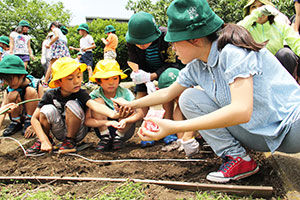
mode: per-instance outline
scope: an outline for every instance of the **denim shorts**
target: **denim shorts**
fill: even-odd
[[[94,67],[93,66],[93,53],[90,51],[86,51],[88,52],[83,53],[80,59],[80,62],[83,63],[84,63],[88,66]]]

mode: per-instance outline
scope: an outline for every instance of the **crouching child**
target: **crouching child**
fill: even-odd
[[[86,117],[86,125],[95,128],[96,135],[100,138],[100,142],[98,144],[96,148],[97,151],[103,151],[111,149],[116,150],[121,148],[124,146],[124,142],[129,139],[134,135],[135,129],[135,123],[143,119],[143,113],[141,109],[134,110],[128,107],[123,107],[119,109],[116,108],[119,114],[119,118],[115,120],[103,115],[100,115],[91,109],[88,109]],[[90,80],[97,83],[100,87],[96,89],[90,93],[91,98],[100,103],[106,106],[110,109],[114,109],[114,105],[111,98],[118,98],[122,97],[128,101],[131,101],[135,98],[133,94],[129,89],[121,87],[119,84],[121,79],[125,79],[128,76],[120,70],[120,66],[116,60],[109,59],[105,59],[98,62],[96,66],[92,77],[90,77]]]
[[[38,138],[35,144],[27,150],[27,154],[31,154],[43,151],[51,152],[53,148],[54,144],[52,137],[50,135],[50,131],[57,140],[62,141],[62,144],[59,148],[58,152],[61,153],[76,152],[76,144],[86,137],[88,130],[84,123],[85,119],[85,112],[88,107],[96,113],[106,115],[111,118],[118,118],[118,114],[112,110],[102,105],[91,99],[89,95],[85,90],[81,89],[82,72],[86,70],[86,64],[76,62],[74,59],[68,57],[64,57],[57,60],[52,67],[52,79],[49,84],[49,87],[55,89],[48,90],[44,95],[33,115],[31,122]]]

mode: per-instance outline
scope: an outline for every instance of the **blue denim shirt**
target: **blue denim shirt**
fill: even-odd
[[[199,60],[194,60],[181,70],[177,82],[184,87],[198,86],[202,87],[207,94],[218,106],[223,107],[231,103],[231,95],[229,86],[237,77],[246,78],[253,75],[253,111],[251,119],[248,123],[240,124],[242,128],[253,134],[262,135],[271,151],[274,152],[280,145],[285,136],[289,130],[292,123],[300,118],[300,87],[294,79],[279,62],[268,50],[264,48],[257,52],[251,51],[228,44],[219,52],[217,48],[217,42],[213,42],[207,64]]]

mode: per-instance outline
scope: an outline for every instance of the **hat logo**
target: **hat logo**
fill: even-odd
[[[176,75],[172,72],[169,72],[168,74],[168,78],[169,76],[172,80],[175,79],[176,79]]]
[[[188,11],[187,11],[190,17],[190,19],[193,19],[199,16],[199,15],[196,10],[196,7],[190,7]]]

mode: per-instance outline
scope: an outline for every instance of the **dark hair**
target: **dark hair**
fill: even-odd
[[[58,28],[59,28],[63,25],[62,24],[56,21],[55,21],[51,23],[49,27],[49,30],[51,30],[52,25],[53,25]]]
[[[18,77],[19,78],[25,74],[10,74],[0,73],[0,80],[5,80],[3,81],[10,82],[14,77]],[[25,80],[26,76],[25,75],[23,80]]]
[[[248,30],[241,26],[234,24],[228,23],[230,24],[225,24],[219,31],[215,32],[208,36],[206,37],[212,42],[218,39],[218,50],[222,50],[227,44],[232,44],[239,47],[244,48],[249,50],[258,51],[264,47],[267,43],[267,41],[262,43],[258,43],[256,42],[248,31]]]

